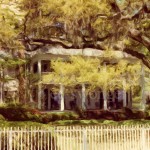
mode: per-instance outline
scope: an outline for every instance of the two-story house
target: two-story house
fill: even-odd
[[[62,58],[66,59],[70,56],[75,55],[81,55],[87,57],[97,57],[101,58],[103,51],[93,49],[89,48],[85,49],[65,49],[61,47],[47,47],[44,49],[40,49],[35,52],[30,52],[28,56],[29,56],[31,61],[30,64],[30,72],[34,74],[38,74],[38,84],[37,84],[30,88],[32,88],[32,93],[30,97],[30,102],[35,104],[37,108],[48,111],[53,110],[61,110],[59,111],[67,110],[71,110],[75,108],[75,106],[81,107],[85,109],[91,109],[89,110],[98,109],[119,109],[123,107],[131,107],[132,103],[132,95],[131,91],[127,92],[125,92],[121,89],[115,90],[112,92],[107,93],[108,97],[106,102],[104,102],[103,95],[101,91],[101,90],[94,91],[87,94],[86,91],[86,86],[85,84],[77,85],[72,93],[68,93],[67,90],[70,87],[64,87],[61,83],[56,85],[54,82],[46,82],[48,83],[43,82],[43,75],[51,72],[52,70],[50,66],[50,61],[53,59]],[[116,51],[114,52],[117,57],[121,59],[126,59],[133,62],[134,64],[137,60],[137,59],[127,54],[120,51]],[[56,86],[60,89],[56,92],[53,92],[52,88]]]

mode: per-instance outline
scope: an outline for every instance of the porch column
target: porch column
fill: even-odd
[[[82,87],[82,109],[86,110],[84,109],[86,109],[85,105],[86,97],[85,88],[85,84],[83,82]]]
[[[64,87],[61,83],[60,85],[60,110],[63,111],[64,111]]]
[[[123,81],[123,107],[126,107],[127,105],[127,101],[126,88],[125,90],[126,85],[126,81],[124,79]]]
[[[104,102],[104,106],[103,106],[105,111],[106,109],[107,111],[107,88],[105,84],[104,83],[103,90],[103,94]],[[104,64],[104,72],[108,73],[107,72],[107,66],[105,62]]]
[[[42,93],[42,89],[40,81],[41,81],[41,60],[38,60],[38,73],[39,77],[38,90],[38,108],[41,109],[42,108],[41,105],[42,104],[41,99],[42,95],[41,97]]]
[[[107,110],[107,90],[105,89],[103,89],[103,93],[104,103],[104,107],[103,105],[104,110]]]
[[[131,108],[132,106],[132,99],[131,88],[128,92],[128,107]]]
[[[41,106],[42,103],[41,101],[42,95],[41,97],[42,93],[42,88],[40,82],[38,85],[38,109],[39,109],[43,108]]]
[[[41,80],[41,60],[38,60],[38,73]]]

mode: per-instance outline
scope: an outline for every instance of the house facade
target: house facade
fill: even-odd
[[[60,58],[67,59],[70,57],[68,56],[74,56],[79,55],[87,57],[97,57],[101,58],[103,51],[92,49],[65,49],[61,47],[47,47],[47,48],[39,50],[35,52],[32,52],[29,54],[31,62],[30,63],[30,72],[34,74],[38,75],[37,84],[31,87],[31,91],[30,101],[31,105],[35,105],[38,108],[45,111],[58,110],[62,111],[67,110],[72,110],[76,108],[77,107],[90,110],[103,109],[107,110],[111,110],[120,109],[124,107],[132,107],[132,92],[130,91],[127,92],[121,89],[115,89],[117,90],[107,92],[107,101],[104,100],[103,95],[101,89],[97,89],[93,91],[87,92],[87,86],[89,85],[83,84],[77,84],[71,92],[67,92],[70,90],[70,87],[66,87],[62,84],[56,84],[52,82],[43,82],[43,77],[44,75],[52,72],[50,65],[51,60]],[[116,50],[115,54],[118,58],[122,59],[126,59],[130,61],[133,63],[137,61],[137,59],[130,56],[125,53]],[[53,88],[57,88],[59,90],[54,91]]]
[[[44,82],[44,75],[49,74],[53,71],[50,65],[51,64],[51,60],[55,60],[59,58],[66,60],[71,56],[76,56],[78,55],[86,57],[95,57],[100,59],[103,55],[103,51],[98,50],[90,48],[82,49],[67,49],[57,46],[55,47],[49,47],[43,48],[33,52],[26,53],[26,57],[30,60],[26,72],[30,73],[32,78],[28,80],[27,88],[25,92],[26,92],[27,98],[26,103],[43,111],[53,111],[58,110],[56,111],[72,110],[76,109],[76,107],[85,109],[90,110],[97,110],[101,109],[106,110],[115,110],[120,109],[124,107],[132,108],[132,94],[131,90],[127,91],[120,89],[116,89],[112,91],[107,91],[107,100],[104,99],[102,89],[98,88],[93,91],[88,91],[88,84],[77,84],[74,88],[65,86],[61,83],[49,82]],[[15,101],[17,96],[18,90],[18,82],[15,78],[11,78],[5,83],[0,80],[0,103],[10,102],[12,99]],[[120,59],[124,59],[134,64],[139,60],[127,54],[120,51],[114,51],[114,55]],[[13,76],[13,71],[9,70],[5,70],[5,76]],[[143,89],[141,98],[145,99],[145,92],[149,96],[144,90],[144,83],[141,87]],[[0,70],[0,76],[2,76],[2,70]]]

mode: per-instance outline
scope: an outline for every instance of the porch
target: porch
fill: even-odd
[[[108,91],[107,94],[107,102],[103,97],[103,93],[100,88],[92,91],[88,91],[85,84],[78,85],[73,88],[63,86],[62,84],[58,85],[50,84],[46,85],[39,85],[34,88],[33,88],[30,100],[30,102],[31,102],[35,103],[36,107],[41,110],[44,111],[57,111],[74,110],[77,108],[81,108],[85,110],[116,110],[120,109],[124,107],[128,107],[131,108],[132,106],[132,96],[131,91],[126,92],[120,89],[117,89],[113,91]]]

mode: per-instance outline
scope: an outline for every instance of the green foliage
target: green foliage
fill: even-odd
[[[79,115],[74,112],[65,112],[47,113],[43,113],[37,110],[38,109],[33,109],[21,104],[9,104],[1,106],[0,107],[0,114],[5,117],[7,120],[12,121],[30,121],[42,123],[47,123],[52,121],[61,120],[74,120],[79,118]],[[5,118],[1,117],[2,119],[0,119],[1,120],[5,120],[4,119]]]
[[[15,2],[5,0],[5,2],[1,3],[0,6],[0,27],[1,25],[0,34],[0,46],[4,48],[5,49],[12,51],[17,51],[19,49],[23,49],[23,46],[21,42],[17,38],[20,31],[20,26],[19,28],[21,21],[22,17],[24,16],[22,12],[18,8],[18,4],[14,3]]]
[[[56,113],[53,112],[51,113],[45,113],[42,117],[43,120],[42,121],[43,123],[47,123],[52,122],[58,120],[74,120],[79,119],[79,115],[77,113],[73,112],[54,112]]]
[[[107,50],[107,48],[111,48],[113,51],[116,47],[123,52],[126,48],[130,48],[129,54],[131,54],[142,60],[148,67],[149,61],[149,32],[150,21],[148,15],[150,13],[145,10],[149,11],[148,0],[142,1],[143,0],[135,1],[126,1],[104,0],[61,0],[57,1],[47,0],[22,0],[14,1],[6,0],[0,4],[0,24],[2,28],[0,30],[0,45],[3,49],[11,52],[13,51],[30,50],[34,49],[37,46],[50,43],[50,44],[57,43],[63,46],[65,45],[69,45],[67,48],[71,47],[76,48],[92,47],[96,49],[102,49]],[[138,31],[131,36],[131,30]],[[138,39],[137,33],[141,36],[142,34],[141,40]],[[42,40],[41,39],[48,41],[45,43],[39,42]],[[34,43],[34,38],[38,40]],[[133,53],[135,52],[139,53],[139,55]]]
[[[129,62],[125,60],[119,60],[115,58],[113,59],[116,59],[116,64],[111,64],[105,65],[105,63],[103,63],[103,59],[105,59],[111,55],[107,53],[106,57],[104,54],[103,58],[84,58],[80,56],[76,56],[70,57],[68,61],[64,61],[60,59],[52,61],[52,67],[54,71],[52,73],[45,75],[43,75],[42,80],[43,83],[54,83],[59,84],[61,83],[66,86],[70,86],[74,87],[78,84],[84,83],[89,85],[88,89],[99,88],[108,90],[112,90],[116,88],[120,88],[122,89],[129,90],[131,87],[139,85],[140,75],[139,73],[140,69],[140,63],[133,64],[129,64]]]
[[[0,121],[5,121],[6,120],[4,116],[0,114]]]
[[[37,110],[29,108],[21,104],[6,104],[8,105],[0,106],[0,114],[2,114],[7,120],[12,121],[35,121],[40,122],[40,115],[41,113]]]
[[[1,129],[3,127],[45,127],[45,124],[40,123],[36,122],[28,121],[0,121],[0,125]]]

